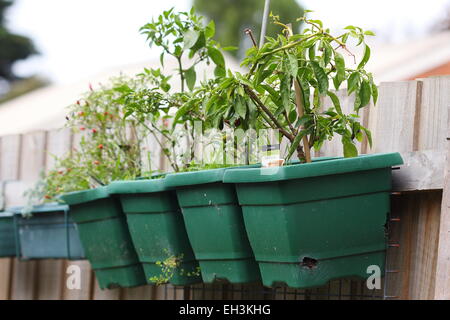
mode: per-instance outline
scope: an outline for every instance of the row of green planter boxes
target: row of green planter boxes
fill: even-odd
[[[66,194],[61,197],[70,207],[70,217],[63,215],[66,245],[73,259],[75,250],[79,258],[85,254],[94,269],[101,288],[129,287],[153,283],[155,278],[166,278],[174,285],[187,285],[200,282],[210,283],[216,280],[224,280],[234,283],[262,282],[266,286],[285,284],[296,289],[325,285],[329,280],[346,277],[368,278],[368,266],[377,265],[383,273],[387,243],[385,225],[390,208],[391,166],[403,164],[399,153],[384,154],[365,155],[354,158],[319,158],[308,164],[293,164],[277,168],[238,167],[169,174],[159,179],[116,181],[105,187]],[[22,253],[25,249],[24,240],[32,242],[38,239],[20,233]],[[68,233],[76,228],[68,227],[69,217],[75,222],[78,233]],[[42,244],[48,246],[65,246],[53,240]],[[84,249],[76,244],[72,249],[70,244],[77,241],[78,234]],[[176,263],[169,266],[160,263],[172,258]]]
[[[23,207],[14,207],[8,208],[8,212],[0,212],[0,257],[18,257],[24,260],[35,259],[46,259],[50,258],[63,259],[79,260],[85,257],[83,248],[75,224],[70,218],[68,205],[50,204],[39,206],[35,206],[31,213],[31,217],[22,217],[22,211]]]

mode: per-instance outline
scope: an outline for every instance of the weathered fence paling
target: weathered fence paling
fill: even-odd
[[[366,109],[360,114],[362,123],[371,130],[374,144],[371,150],[366,140],[358,144],[359,152],[364,153],[401,152],[405,165],[393,172],[393,187],[397,194],[393,199],[391,217],[401,218],[392,223],[391,238],[400,243],[400,247],[389,251],[388,269],[398,269],[398,273],[388,275],[388,294],[411,299],[450,299],[450,174],[450,129],[449,120],[450,98],[450,76],[405,81],[382,83],[379,88],[379,100],[377,105]],[[146,286],[130,289],[100,290],[87,261],[73,261],[49,260],[21,262],[15,259],[0,259],[0,299],[163,299],[237,298],[238,287],[224,284],[211,285],[211,294],[197,290],[199,286],[181,289],[177,288]],[[67,129],[46,131],[0,137],[0,181],[3,186],[0,205],[10,206],[23,204],[22,192],[37,182],[41,171],[51,169],[54,163],[52,155],[61,155],[70,151],[79,139]],[[69,264],[81,267],[81,290],[69,290],[66,285],[68,275],[66,271]],[[152,155],[152,168],[169,168],[158,147],[150,137],[145,147]],[[300,295],[288,288],[271,296],[266,293],[255,293],[254,298],[270,298],[305,299],[312,291],[306,290]],[[331,156],[342,155],[339,137],[336,137],[315,156]],[[345,89],[337,93],[343,99],[343,112],[353,111],[354,96],[346,96]],[[348,298],[352,297],[354,283],[343,281],[330,283],[330,288],[344,285],[339,292],[349,292]],[[240,293],[241,297],[252,297],[247,294]],[[328,98],[323,100],[325,105],[330,102]],[[175,294],[168,296],[169,288]],[[251,285],[245,288],[251,293]]]

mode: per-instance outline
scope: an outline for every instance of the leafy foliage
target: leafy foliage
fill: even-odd
[[[189,12],[185,12],[175,13],[172,8],[145,25],[140,29],[142,34],[146,35],[148,41],[150,46],[156,46],[162,49],[160,57],[161,64],[164,65],[164,57],[167,55],[174,57],[178,63],[178,73],[180,77],[181,91],[184,92],[186,85],[191,91],[194,87],[196,82],[196,77],[195,66],[202,61],[206,61],[209,64],[211,60],[216,66],[216,75],[223,75],[225,72],[225,61],[217,43],[213,38],[215,34],[215,26],[214,21],[210,21],[206,26],[203,23],[203,18],[195,14],[194,8]],[[187,52],[189,59],[193,60],[189,67],[182,66],[182,57]]]
[[[278,16],[272,16],[274,23],[281,26],[284,30],[275,38],[269,38],[262,48],[254,47],[248,50],[242,65],[251,69],[247,74],[229,73],[218,81],[204,102],[206,106],[206,120],[220,127],[224,121],[229,127],[247,129],[271,128],[279,130],[282,136],[290,141],[288,160],[296,150],[300,160],[305,160],[304,147],[300,143],[306,136],[309,144],[305,147],[319,150],[326,140],[330,140],[336,134],[341,135],[345,157],[356,156],[355,140],[361,141],[364,133],[371,144],[370,132],[358,122],[358,115],[361,109],[369,105],[371,98],[375,103],[377,99],[377,90],[372,77],[364,68],[370,57],[370,49],[365,43],[365,37],[374,34],[354,26],[347,26],[345,32],[337,36],[331,35],[330,30],[323,27],[323,21],[308,19],[304,16],[298,19],[307,25],[301,34],[292,34],[291,29],[280,21]],[[343,114],[338,96],[330,90],[330,82],[337,91],[346,81],[349,94],[355,93],[354,113]],[[349,38],[355,39],[357,45],[365,45],[364,55],[356,68],[345,65],[345,61],[342,54],[348,54],[355,58],[346,45]],[[296,103],[296,93],[293,87],[297,83],[300,101]],[[323,100],[327,96],[331,99],[332,105],[324,105]],[[303,116],[298,115],[301,108]]]
[[[97,89],[91,89],[84,94],[82,98],[69,107],[70,114],[66,125],[81,137],[78,145],[67,154],[61,157],[55,157],[55,168],[47,172],[37,188],[40,192],[29,190],[30,197],[40,199],[39,194],[47,200],[54,200],[55,196],[68,192],[89,189],[101,185],[105,185],[114,180],[130,179],[147,174],[141,171],[142,165],[143,152],[141,145],[146,133],[143,127],[133,119],[124,119],[124,106],[127,94],[132,90],[148,85],[148,78],[128,79],[124,77],[112,78],[110,84],[101,86]]]
[[[153,135],[174,171],[186,170],[194,154],[194,147],[192,143],[194,139],[194,121],[204,122],[201,100],[208,94],[211,81],[206,82],[199,90],[196,86],[197,82],[196,66],[203,61],[209,64],[214,62],[216,78],[220,78],[225,74],[226,66],[220,45],[212,39],[215,33],[215,23],[211,21],[205,25],[201,16],[196,15],[194,9],[189,12],[183,12],[177,13],[170,9],[142,27],[141,32],[146,35],[150,45],[161,49],[160,61],[163,67],[165,57],[170,56],[176,59],[181,90],[177,92],[173,90],[169,84],[170,76],[165,76],[160,69],[146,69],[138,77],[151,77],[153,87],[129,92],[125,109],[125,117],[135,119]],[[186,142],[189,150],[180,152],[182,141]],[[183,66],[185,54],[188,59],[189,67]],[[185,163],[186,167],[180,167],[181,162]],[[161,128],[161,119],[164,123]]]
[[[200,121],[204,135],[208,130],[218,131],[220,139],[210,142],[219,144],[218,153],[212,155],[222,161],[226,157],[222,151],[230,145],[236,150],[246,152],[248,145],[227,139],[228,132],[266,129],[270,128],[280,131],[280,137],[289,140],[288,161],[295,152],[301,161],[306,161],[305,152],[312,148],[319,150],[326,141],[340,134],[345,158],[357,156],[356,141],[361,141],[365,135],[371,145],[371,132],[359,123],[359,112],[377,99],[378,91],[372,75],[364,69],[372,54],[364,39],[374,33],[349,25],[341,35],[332,35],[320,20],[308,19],[304,16],[298,19],[307,26],[301,34],[294,34],[289,26],[282,23],[278,16],[272,16],[273,22],[282,29],[276,37],[269,37],[262,48],[253,47],[248,50],[242,66],[248,68],[247,73],[233,72],[226,69],[220,45],[212,39],[215,32],[214,21],[205,25],[195,11],[175,13],[171,8],[141,29],[151,44],[161,49],[161,65],[168,54],[177,60],[181,90],[177,91],[170,86],[171,76],[167,76],[159,69],[146,69],[131,79],[120,77],[96,90],[91,89],[84,97],[70,107],[68,126],[83,134],[79,146],[66,156],[57,159],[56,168],[47,174],[42,185],[47,199],[60,193],[91,188],[117,179],[131,179],[152,173],[142,172],[142,141],[149,135],[153,136],[174,171],[188,171],[227,166],[226,162],[208,164],[195,162],[195,124]],[[334,91],[347,84],[347,93],[355,96],[354,110],[349,114],[343,113],[340,98]],[[215,77],[198,83],[195,67],[201,60],[215,65]],[[364,54],[358,62],[349,48],[350,43],[364,47]],[[349,55],[356,61],[347,66],[343,55]],[[189,67],[182,66],[187,60]],[[189,60],[182,59],[186,53]]]

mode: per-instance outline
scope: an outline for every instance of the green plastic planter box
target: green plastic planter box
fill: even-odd
[[[75,223],[70,219],[68,211],[68,206],[56,204],[44,204],[46,205],[34,206],[31,212],[32,217],[22,217],[22,207],[15,207],[7,209],[15,214],[15,219],[16,234],[19,246],[18,254],[20,258],[25,260],[32,259],[60,259],[79,260],[84,259],[84,251],[80,241],[77,229]]]
[[[78,227],[80,239],[83,245],[87,259],[89,260],[95,272],[100,288],[130,287],[142,285],[146,284],[145,276],[141,265],[134,249],[128,229],[125,216],[122,211],[119,200],[111,197],[108,193],[106,187],[100,187],[95,189],[69,193],[62,195],[61,199],[65,201],[70,207],[70,214]]]
[[[234,283],[256,282],[261,280],[260,273],[248,240],[244,225],[241,208],[238,204],[235,190],[233,184],[222,184],[223,176],[226,171],[235,169],[218,169],[170,174],[166,176],[166,185],[176,189],[178,201],[182,211],[187,232],[196,258],[199,262],[202,276],[204,282],[210,283],[217,279],[222,279]]]
[[[110,194],[117,194],[120,198],[123,210],[126,215],[129,229],[135,249],[145,272],[148,283],[153,284],[152,278],[166,278],[160,265],[156,265],[158,261],[162,262],[170,258],[179,259],[180,267],[168,270],[173,273],[169,281],[172,285],[186,285],[201,282],[201,276],[196,274],[199,265],[195,258],[186,231],[182,215],[174,191],[168,190],[164,183],[165,179],[158,179],[127,181],[117,181],[110,184],[108,190]]]
[[[365,155],[353,158],[344,158],[320,160],[311,163],[290,165],[276,168],[230,170],[225,173],[224,182],[235,184],[240,205],[242,206],[246,230],[256,259],[259,264],[264,285],[272,286],[282,283],[295,288],[305,288],[325,285],[329,280],[346,277],[368,278],[367,268],[372,265],[379,266],[384,273],[386,242],[385,225],[390,208],[391,166],[404,163],[398,153],[383,154]]]
[[[16,244],[14,223],[13,212],[0,212],[0,258],[7,257],[12,257],[16,256]]]

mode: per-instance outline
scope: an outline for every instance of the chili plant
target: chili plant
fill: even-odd
[[[123,77],[111,78],[111,82],[94,90],[91,85],[89,91],[85,93],[81,99],[69,106],[69,113],[66,124],[74,133],[80,137],[78,144],[64,156],[56,157],[54,168],[45,174],[35,187],[27,192],[29,205],[42,199],[53,200],[55,196],[63,193],[88,189],[101,185],[105,185],[114,180],[129,179],[144,175],[141,161],[144,156],[141,146],[147,131],[134,119],[124,119],[124,102],[130,91],[147,86],[147,78],[130,79]]]
[[[249,71],[245,74],[229,72],[219,80],[203,102],[205,106],[205,117],[218,128],[225,126],[247,129],[273,128],[279,131],[281,136],[289,140],[288,160],[296,152],[300,161],[310,161],[310,148],[319,150],[326,140],[331,140],[335,134],[340,135],[343,146],[344,157],[352,157],[358,154],[355,141],[361,141],[365,134],[371,146],[371,132],[357,121],[360,110],[370,104],[371,98],[375,104],[379,93],[371,74],[364,69],[370,57],[370,48],[365,42],[365,37],[375,35],[356,26],[347,26],[344,32],[338,35],[332,35],[329,29],[325,28],[321,20],[308,19],[304,16],[300,18],[306,27],[301,34],[293,34],[289,26],[280,22],[278,17],[271,15],[273,22],[281,27],[280,34],[275,38],[268,37],[266,43],[260,48],[254,46],[248,50],[242,65],[248,67]],[[348,95],[355,93],[354,113],[344,114],[338,97],[333,89],[337,90],[346,82]],[[351,38],[356,46],[364,46],[363,58],[356,65],[356,57],[348,48]],[[355,62],[350,66],[345,63],[344,54],[350,55]],[[326,95],[330,98],[331,104],[324,104]]]
[[[215,65],[215,76],[220,77],[225,76],[225,61],[219,44],[213,38],[215,31],[215,26],[212,20],[205,26],[201,16],[197,16],[194,11],[177,13],[170,9],[141,28],[141,33],[147,36],[150,46],[155,46],[161,49],[160,62],[163,68],[165,57],[170,56],[177,61],[177,73],[179,78],[180,90],[176,91],[172,89],[169,83],[170,76],[165,76],[160,69],[146,69],[142,76],[149,76],[153,78],[153,86],[139,90],[130,91],[127,97],[125,118],[134,118],[147,129],[149,133],[153,135],[160,146],[163,154],[167,159],[174,171],[179,171],[188,167],[194,155],[194,121],[204,121],[203,114],[198,104],[194,105],[192,101],[196,98],[197,91],[195,87],[197,80],[196,67],[199,63],[204,62],[209,65],[212,61]],[[180,151],[182,141],[185,141],[188,148],[187,152]],[[185,162],[185,167],[180,169],[180,162]]]

